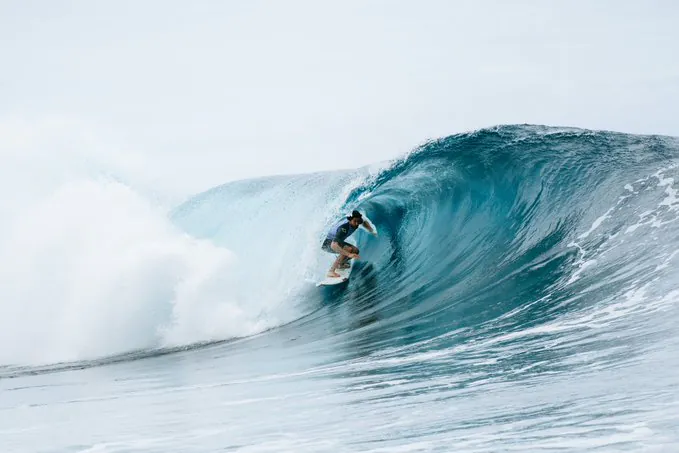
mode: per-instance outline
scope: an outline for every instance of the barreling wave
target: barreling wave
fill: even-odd
[[[299,326],[328,321],[317,308],[330,304],[351,306],[356,322],[345,328],[358,327],[368,338],[360,343],[373,351],[393,345],[430,342],[427,348],[443,349],[469,341],[499,345],[522,338],[533,339],[594,329],[580,343],[601,346],[596,340],[611,329],[620,329],[618,337],[646,335],[635,330],[625,331],[621,324],[639,322],[639,316],[672,306],[677,209],[673,177],[679,150],[677,139],[537,126],[503,126],[428,142],[404,158],[374,174],[358,171],[274,178],[230,184],[201,195],[178,210],[175,219],[191,233],[217,241],[251,260],[245,269],[262,268],[258,299],[278,300],[287,309],[297,307],[292,318],[302,317]],[[356,237],[363,258],[347,287],[320,291],[310,286],[324,273],[329,262],[318,246],[329,223],[354,207],[363,211],[379,227],[379,240],[357,232]]]
[[[539,348],[552,341],[567,343],[564,354],[597,352],[599,365],[605,362],[600,354],[617,356],[620,343],[634,350],[635,339],[671,335],[668,327],[649,331],[637,328],[648,318],[672,309],[677,295],[676,264],[679,206],[674,185],[679,144],[674,138],[531,126],[506,126],[453,136],[427,143],[348,196],[347,207],[359,206],[380,228],[381,240],[358,239],[368,265],[351,282],[355,289],[335,296],[365,310],[374,325],[363,329],[379,331],[379,348],[414,343],[428,349],[447,350],[453,345],[467,343],[482,345],[487,349],[514,346],[525,352],[532,343]],[[615,331],[616,348],[601,339]],[[375,351],[375,342],[367,341],[368,349]]]
[[[229,255],[228,282],[224,284],[208,262],[200,264],[200,253],[192,259],[195,274],[209,273],[209,281],[193,281],[190,302],[177,307],[176,289],[186,283],[178,270],[167,287],[156,280],[155,305],[169,304],[161,321],[153,323],[147,310],[142,327],[153,331],[158,339],[125,346],[123,350],[164,348],[170,335],[172,345],[215,341],[257,333],[280,326],[327,335],[319,326],[332,326],[334,334],[360,333],[354,351],[386,356],[410,350],[412,357],[443,351],[516,350],[514,365],[524,351],[551,342],[550,357],[587,352],[601,364],[618,360],[618,349],[604,339],[615,330],[618,344],[635,345],[634,338],[662,338],[669,331],[659,324],[651,331],[637,326],[673,308],[677,286],[676,256],[679,236],[679,203],[674,186],[679,144],[674,138],[535,126],[501,126],[427,142],[407,156],[380,169],[369,168],[304,175],[270,177],[230,183],[199,194],[174,210],[171,221],[195,240],[202,240]],[[380,230],[378,239],[359,231],[354,235],[362,255],[349,284],[328,290],[314,287],[332,258],[319,249],[326,228],[344,213],[355,208],[363,211]],[[339,325],[328,318],[327,307],[349,307],[351,322]],[[184,338],[176,325],[193,327]],[[229,319],[234,315],[238,322],[207,322]]]

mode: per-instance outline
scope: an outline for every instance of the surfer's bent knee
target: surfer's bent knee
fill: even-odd
[[[344,247],[344,250],[354,254],[359,254],[359,249],[356,247],[352,245],[349,244]]]

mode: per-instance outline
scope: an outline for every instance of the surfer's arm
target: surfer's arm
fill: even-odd
[[[376,233],[374,229],[370,223],[366,220],[364,219],[362,226],[374,235]]]

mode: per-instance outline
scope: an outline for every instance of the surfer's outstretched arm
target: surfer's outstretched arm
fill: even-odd
[[[371,233],[374,235],[376,233],[374,229],[370,223],[366,220],[364,218],[362,225],[365,228]]]

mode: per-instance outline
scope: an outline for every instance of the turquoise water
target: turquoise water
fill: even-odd
[[[200,193],[172,211],[169,219],[182,235],[227,252],[233,263],[214,279],[185,274],[178,281],[202,288],[191,304],[182,304],[175,286],[153,294],[154,306],[143,310],[144,319],[158,317],[155,339],[131,344],[100,327],[85,342],[107,335],[106,347],[68,361],[57,355],[29,363],[16,354],[0,370],[0,441],[4,451],[466,451],[673,451],[679,447],[679,308],[679,199],[674,184],[678,174],[679,140],[672,138],[533,126],[504,126],[430,141],[399,160],[371,168],[240,181]],[[350,209],[361,209],[380,230],[376,239],[360,231],[353,236],[362,254],[349,283],[333,289],[314,287],[332,259],[319,250],[326,226]]]

